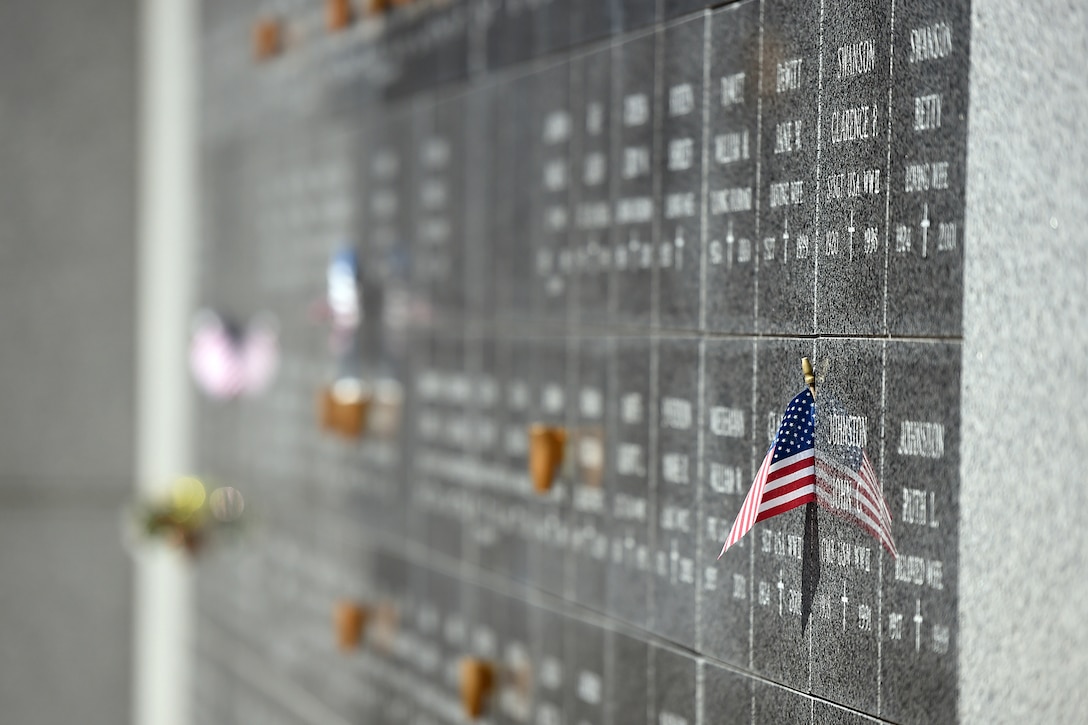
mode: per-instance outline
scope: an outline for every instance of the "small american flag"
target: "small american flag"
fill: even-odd
[[[794,398],[784,412],[777,434],[765,457],[742,507],[731,529],[719,558],[758,522],[785,512],[817,499],[817,480],[815,446],[815,405],[811,391],[806,389]]]
[[[845,408],[832,398],[823,400],[817,405],[810,390],[805,390],[793,399],[783,415],[779,429],[727,538],[719,558],[759,522],[813,501],[841,518],[856,524],[876,538],[894,558],[897,552],[891,530],[891,517],[872,463],[857,436],[835,436],[830,433],[829,420],[845,416]]]

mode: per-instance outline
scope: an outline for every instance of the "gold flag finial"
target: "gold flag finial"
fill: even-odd
[[[814,398],[816,397],[816,379],[810,359],[807,357],[802,357],[802,368],[806,385],[808,386]]]

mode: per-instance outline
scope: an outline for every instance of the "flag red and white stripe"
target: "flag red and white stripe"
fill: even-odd
[[[856,470],[836,457],[821,452],[816,455],[816,494],[819,505],[840,517],[857,524],[874,536],[893,557],[897,557],[897,551],[891,531],[891,515],[884,498],[871,461],[866,453],[862,452],[860,467]]]
[[[759,522],[816,500],[816,469],[814,449],[810,447],[781,460],[774,460],[777,443],[777,438],[765,457],[742,507],[736,518],[721,552],[719,558]]]

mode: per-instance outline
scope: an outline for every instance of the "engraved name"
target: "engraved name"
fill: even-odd
[[[618,200],[616,206],[616,222],[622,224],[641,223],[651,221],[653,214],[653,202],[651,198],[647,197],[635,197],[637,198],[623,199]]]
[[[802,139],[801,134],[802,124],[802,120],[791,120],[780,122],[776,126],[775,154],[790,153],[802,149]]]
[[[635,146],[623,148],[622,166],[621,173],[623,178],[627,180],[633,179],[649,175],[651,170],[651,153],[649,147],[643,146]]]
[[[690,401],[683,399],[671,397],[665,397],[662,401],[661,409],[662,419],[662,425],[667,428],[682,430],[690,429],[693,419],[692,405]]]
[[[666,197],[665,218],[670,219],[693,217],[696,213],[696,200],[694,192],[679,192],[670,194]]]
[[[930,528],[939,528],[939,521],[936,514],[936,497],[935,492],[904,487],[902,494],[902,522]]]
[[[727,76],[721,77],[721,106],[726,107],[743,104],[744,99],[745,75],[744,71]]]
[[[952,50],[952,29],[946,22],[939,22],[928,26],[912,29],[910,36],[910,50],[908,58],[910,63],[922,62],[940,59],[948,56]]]
[[[683,533],[690,533],[692,529],[692,519],[690,510],[686,508],[674,505],[665,505],[662,509],[660,520],[661,529],[667,531],[679,531]]]
[[[621,415],[621,421],[625,424],[636,424],[642,421],[643,417],[643,408],[642,397],[640,393],[628,393],[623,396],[620,403]]]
[[[878,132],[878,124],[879,116],[878,107],[874,104],[838,110],[831,114],[830,121],[830,127],[832,143],[840,143],[874,138]]]
[[[728,466],[720,463],[712,462],[710,465],[710,476],[709,480],[711,489],[717,493],[726,494],[741,493],[742,485],[742,481],[741,468],[734,466]]]
[[[941,127],[941,94],[930,94],[915,98],[914,131],[922,131],[934,129]]]
[[[801,85],[801,76],[803,59],[798,58],[777,63],[776,88],[776,92],[781,93],[799,89]]]
[[[587,104],[585,121],[585,127],[588,134],[593,135],[598,135],[603,132],[604,126],[604,117],[605,113],[604,104],[597,102],[592,102]]]
[[[689,82],[671,87],[669,93],[669,115],[673,117],[689,114],[695,109],[695,94],[692,86]]]
[[[648,122],[650,113],[650,106],[647,94],[633,94],[625,97],[623,103],[623,121],[624,125],[629,127],[643,125]]]
[[[559,191],[566,188],[568,178],[566,160],[556,159],[546,163],[544,167],[543,174],[544,186],[549,191]]]
[[[845,445],[861,447],[865,447],[867,440],[867,421],[865,416],[834,414],[829,417],[828,436],[829,442],[835,445]]]
[[[716,136],[714,140],[714,157],[716,162],[720,164],[726,164],[749,159],[750,155],[748,129],[743,131],[726,133]]]
[[[640,445],[631,443],[622,443],[617,446],[617,455],[616,468],[617,472],[623,475],[643,476],[645,474],[644,451]]]
[[[576,213],[576,223],[579,228],[584,229],[598,229],[608,227],[610,224],[611,215],[608,202],[588,202],[580,204]]]
[[[569,138],[571,130],[571,122],[570,115],[564,111],[553,111],[545,118],[543,139],[546,144],[554,144],[562,142]]]
[[[665,481],[669,483],[682,484],[687,484],[690,480],[689,476],[690,460],[688,456],[680,453],[665,453],[662,458],[662,475]]]
[[[586,186],[595,186],[601,184],[605,179],[607,171],[607,157],[602,152],[593,152],[586,155],[583,164],[583,181]]]
[[[871,39],[866,39],[855,43],[839,46],[837,55],[838,59],[838,78],[845,79],[872,72],[875,66],[875,41]]]
[[[603,413],[603,394],[598,388],[582,388],[579,397],[579,409],[582,416],[586,418],[600,418]]]
[[[710,409],[710,429],[713,434],[725,437],[744,437],[744,412],[736,408],[717,406]]]
[[[939,423],[904,420],[901,424],[898,451],[899,455],[915,456],[938,459],[942,457],[944,452],[944,426]]]
[[[583,670],[579,672],[576,691],[579,699],[587,703],[596,705],[601,703],[603,690],[602,679],[599,675],[593,672]]]
[[[668,157],[668,169],[671,171],[680,171],[690,169],[694,165],[695,151],[694,140],[690,138],[673,139],[669,142]]]
[[[631,496],[621,493],[616,493],[614,500],[614,506],[613,515],[619,519],[639,521],[645,521],[647,507],[645,499]]]

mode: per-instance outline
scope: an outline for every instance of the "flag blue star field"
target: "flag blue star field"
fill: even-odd
[[[719,558],[759,522],[813,501],[844,519],[854,522],[875,537],[894,557],[897,553],[891,531],[891,518],[872,464],[864,449],[864,436],[857,433],[856,426],[844,425],[852,420],[838,402],[832,399],[817,404],[810,390],[806,389],[795,397],[786,408],[776,435],[765,457],[742,507],[730,531]]]
[[[777,434],[764,459],[746,499],[731,529],[720,556],[746,534],[758,522],[785,512],[816,499],[815,431],[816,425],[814,399],[810,390],[806,389],[794,398],[784,412]]]

